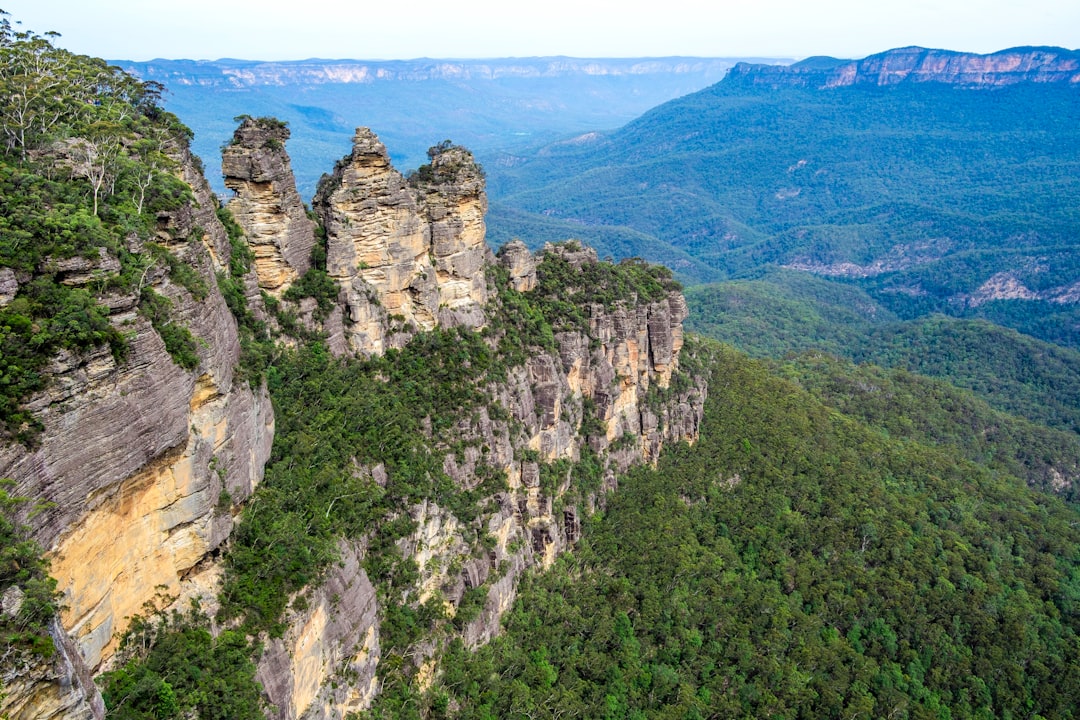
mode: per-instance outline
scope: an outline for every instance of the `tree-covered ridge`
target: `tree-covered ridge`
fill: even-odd
[[[732,345],[752,356],[781,358],[790,352],[822,351],[846,356],[864,344],[866,336],[879,324],[897,320],[896,316],[884,308],[860,288],[788,270],[774,270],[756,280],[738,280],[693,286],[686,290],[686,299],[691,310],[686,329]]]
[[[813,400],[805,391],[731,350],[717,350],[704,427],[697,445],[675,449],[654,469],[633,470],[585,529],[586,542],[549,572],[532,577],[524,586],[502,636],[472,655],[457,647],[440,682],[428,695],[428,716],[474,718],[549,716],[632,718],[777,717],[931,718],[1074,717],[1080,702],[1080,525],[1076,511],[1026,488],[1020,480],[918,442],[890,438]]]
[[[997,407],[1056,428],[1080,433],[1080,351],[1043,342],[1015,331],[981,320],[958,321],[936,315],[919,322],[884,326],[871,333],[862,350],[855,353],[854,359],[907,369],[921,374],[945,378],[959,387],[967,388],[988,399]]]
[[[1059,495],[1074,502],[1080,499],[1080,436],[997,410],[973,393],[942,380],[930,378],[901,369],[888,370],[876,365],[853,363],[820,353],[807,353],[789,358],[775,365],[777,373],[798,383],[818,400],[898,439],[909,439],[955,451],[959,457],[1002,471],[1024,480],[1033,488]]]
[[[0,192],[0,272],[7,291],[0,309],[0,434],[27,442],[34,438],[37,422],[20,405],[45,385],[45,363],[61,350],[79,354],[107,344],[118,361],[126,355],[126,338],[108,322],[109,311],[99,301],[107,294],[153,292],[144,286],[151,267],[166,268],[179,284],[195,289],[198,279],[164,249],[138,253],[135,247],[159,232],[159,214],[176,209],[191,196],[188,187],[172,174],[190,133],[159,106],[161,87],[139,81],[99,59],[77,55],[53,46],[49,38],[16,28],[5,14],[0,15]],[[143,306],[180,365],[191,366],[194,341],[187,329],[170,321],[166,305],[146,295]]]

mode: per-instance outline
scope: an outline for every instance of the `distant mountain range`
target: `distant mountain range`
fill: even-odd
[[[987,318],[1059,343],[1080,347],[1080,79],[1080,53],[1052,48],[1013,49],[985,56],[904,47],[854,62],[817,57],[785,68],[740,63],[723,81],[697,93],[664,104],[614,132],[589,133],[493,163],[489,228],[494,244],[518,235],[536,244],[571,234],[617,257],[635,254],[672,265],[689,282],[756,277],[779,266],[857,284],[902,319],[934,312]]]
[[[860,85],[892,86],[902,83],[942,83],[971,88],[998,87],[1022,83],[1062,83],[1080,86],[1080,51],[1051,47],[1018,47],[985,55],[912,47],[907,47],[876,54],[860,60],[843,60],[830,57],[814,57],[783,67],[742,62],[730,70],[730,81],[742,80],[759,85],[827,88]]]
[[[701,89],[717,81],[740,60],[758,63],[792,62],[788,59],[738,58],[688,58],[595,59],[550,57],[477,60],[422,59],[401,61],[309,60],[292,62],[157,60],[146,62],[112,61],[143,79],[160,82],[167,87],[166,106],[195,131],[194,151],[206,161],[209,179],[218,191],[223,191],[218,172],[219,146],[232,136],[235,115],[272,116],[289,122],[293,134],[289,144],[302,197],[311,198],[319,175],[349,150],[349,142],[356,127],[369,126],[384,140],[397,166],[412,169],[427,161],[426,150],[446,138],[466,146],[481,156],[542,145],[569,134],[618,127],[658,104]]]

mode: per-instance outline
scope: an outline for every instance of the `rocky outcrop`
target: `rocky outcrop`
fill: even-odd
[[[187,574],[230,534],[235,510],[259,483],[274,434],[272,409],[266,391],[233,381],[240,350],[236,323],[215,284],[215,270],[229,266],[229,243],[213,211],[217,204],[204,181],[193,188],[196,201],[160,218],[155,241],[197,272],[205,284],[205,296],[199,298],[171,279],[166,263],[150,261],[142,281],[171,302],[174,320],[188,328],[197,341],[198,366],[191,372],[174,363],[157,332],[138,311],[138,289],[108,294],[100,299],[111,310],[110,321],[128,337],[128,357],[118,363],[106,346],[80,356],[61,352],[51,361],[49,386],[26,403],[44,427],[34,448],[10,443],[0,447],[0,476],[15,480],[15,493],[51,504],[49,510],[26,518],[35,538],[48,552],[62,598],[63,642],[70,634],[73,651],[63,654],[79,674],[107,662],[130,618],[163,587],[174,595],[183,591]],[[115,265],[115,257],[95,258],[93,266],[64,268],[60,279],[76,285]],[[53,693],[67,681],[46,675],[33,693]],[[184,149],[176,149],[183,175],[198,175]],[[132,252],[143,252],[142,244],[132,239]],[[91,683],[87,696],[97,697]]]
[[[1018,47],[984,55],[913,47],[905,47],[870,56],[861,60],[848,61],[822,57],[812,58],[787,66],[739,63],[730,70],[727,77],[733,81],[768,86],[791,86],[826,88],[859,85],[891,86],[906,83],[940,83],[972,88],[992,88],[1022,83],[1059,84],[1080,88],[1080,52],[1050,47]]]
[[[655,460],[665,443],[696,439],[706,390],[702,377],[675,386],[687,307],[679,291],[643,299],[633,296],[615,303],[583,302],[584,323],[561,327],[549,349],[531,347],[520,365],[507,369],[505,378],[484,387],[488,402],[457,418],[441,467],[461,491],[472,491],[494,473],[506,480],[505,488],[483,500],[477,518],[461,518],[431,499],[403,509],[415,529],[396,543],[398,553],[415,563],[417,580],[380,601],[356,563],[357,548],[343,548],[343,560],[326,586],[314,591],[290,612],[285,637],[268,643],[258,674],[279,719],[336,717],[368,706],[378,689],[374,674],[382,652],[406,655],[420,687],[438,676],[440,648],[450,635],[458,635],[471,647],[485,643],[498,633],[501,619],[513,603],[521,574],[531,567],[545,567],[580,538],[581,520],[616,483],[617,473],[634,464]],[[372,315],[377,333],[390,311],[419,313],[418,294],[386,286],[387,279],[411,273],[427,259],[426,236],[438,237],[437,221],[464,215],[457,205],[478,202],[478,192],[461,183],[449,189],[415,192],[396,175],[370,133],[360,131],[351,161],[338,168],[341,184],[315,205],[333,222],[327,268],[343,284],[347,268],[361,256],[381,263],[377,274],[362,266],[346,287],[362,289],[384,316]],[[438,604],[449,619],[438,633],[408,648],[379,648],[378,601]],[[517,243],[499,253],[514,292],[538,293],[538,259]],[[545,247],[584,279],[598,262],[595,251],[572,244]],[[454,291],[474,286],[452,284],[470,244],[456,240],[459,253],[440,253],[425,267],[445,272]],[[580,460],[591,462],[596,481],[584,489],[575,480]],[[387,473],[381,466],[358,470],[385,486]],[[499,297],[485,284],[492,318],[500,313]],[[464,219],[443,237],[460,238],[470,225]],[[446,321],[446,315],[425,315],[433,326]],[[461,291],[468,305],[481,307],[477,298]],[[425,217],[425,207],[450,207]],[[484,263],[478,264],[473,277],[485,277]],[[433,296],[442,290],[436,282],[428,288]],[[380,345],[366,345],[366,352],[379,351]],[[440,267],[439,258],[453,259]]]
[[[27,404],[44,427],[37,446],[0,446],[0,475],[15,479],[15,493],[54,504],[50,510],[26,519],[36,540],[47,549],[62,597],[54,661],[3,675],[11,717],[102,717],[103,710],[90,673],[107,667],[132,617],[161,595],[185,604],[194,598],[211,614],[222,571],[214,557],[233,529],[235,515],[260,481],[273,437],[274,419],[267,393],[233,378],[241,352],[238,327],[215,283],[215,272],[229,267],[232,245],[215,212],[215,199],[183,148],[174,149],[196,201],[160,217],[154,248],[132,235],[128,250],[148,258],[139,289],[113,291],[101,298],[128,339],[128,355],[120,362],[105,346],[81,355],[60,353],[50,362],[50,384]],[[631,294],[616,302],[580,301],[581,314],[480,389],[490,402],[456,421],[453,443],[427,438],[443,456],[443,470],[461,490],[474,490],[496,476],[498,488],[465,518],[431,500],[398,511],[415,529],[397,542],[397,552],[415,562],[418,580],[403,592],[403,603],[441,603],[449,620],[464,606],[470,615],[442,625],[475,646],[493,637],[527,567],[546,566],[580,537],[580,519],[614,483],[617,471],[655,458],[665,443],[696,438],[705,391],[700,382],[676,384],[686,306],[679,291],[645,298]],[[541,261],[516,242],[500,253],[505,274],[488,271],[495,258],[484,242],[484,176],[468,151],[445,143],[432,149],[429,164],[407,180],[391,166],[386,150],[370,130],[359,129],[351,153],[322,184],[315,203],[327,235],[327,271],[341,289],[329,313],[315,299],[285,300],[303,326],[327,333],[330,347],[340,354],[369,355],[403,344],[417,332],[441,326],[482,327],[504,310],[498,284],[508,279],[511,293],[538,293]],[[362,567],[366,541],[341,541],[338,561],[320,583],[291,598],[282,637],[264,639],[257,673],[276,718],[338,718],[366,709],[379,690],[379,596]],[[254,249],[257,263],[246,279],[253,311],[266,314],[258,288],[281,295],[307,266],[315,231],[291,194],[283,127],[268,120],[243,122],[223,161],[237,195],[231,204]],[[170,316],[197,339],[198,361],[194,371],[177,365],[138,304],[144,286],[170,300]],[[106,287],[101,281],[121,267],[108,252],[48,263],[58,281],[80,287]],[[443,635],[426,639],[408,652],[421,684],[436,675]],[[584,278],[598,263],[595,252],[569,243],[544,250]],[[206,288],[172,277],[177,261],[193,269]],[[574,484],[577,462],[589,462],[590,485]],[[14,294],[23,278],[0,276],[0,290]],[[361,470],[386,486],[387,470],[381,466]],[[508,325],[494,325],[483,336],[495,345]],[[21,602],[14,592],[1,598],[4,609]]]
[[[341,285],[345,298],[346,337],[352,352],[365,355],[379,354],[389,347],[402,346],[416,331],[433,329],[438,324],[477,327],[484,323],[482,307],[487,298],[482,268],[490,253],[484,242],[484,214],[486,207],[483,178],[470,153],[449,145],[432,150],[430,165],[420,170],[416,184],[410,184],[391,164],[385,147],[368,128],[357,129],[351,154],[338,163],[332,175],[324,176],[313,202],[327,235],[327,272]]]
[[[477,557],[472,539],[477,526],[461,525],[443,510],[426,505],[412,509],[418,530],[400,546],[404,555],[414,558],[420,571],[420,598],[426,598],[437,592],[454,608],[471,588],[487,589],[479,614],[464,625],[463,637],[472,647],[486,642],[498,632],[500,618],[513,602],[519,576],[528,566],[546,566],[580,538],[580,517],[591,510],[600,492],[614,487],[616,473],[636,463],[655,459],[665,443],[696,439],[706,390],[703,379],[697,378],[680,393],[670,390],[683,342],[682,323],[688,314],[682,294],[674,291],[659,301],[621,303],[613,311],[597,303],[587,306],[588,327],[556,333],[557,351],[531,353],[523,366],[510,371],[506,381],[488,390],[507,417],[495,421],[485,408],[460,421],[453,433],[466,450],[445,455],[444,469],[463,490],[477,486],[481,467],[492,466],[505,472],[509,490],[489,499],[490,510],[479,522],[479,531],[494,540],[489,550]],[[559,465],[555,461],[577,462],[587,449],[603,464],[603,482],[584,496],[568,496],[572,486],[572,465]],[[550,245],[544,251],[558,254],[577,267],[597,262],[595,251]],[[535,286],[535,259],[525,260],[516,249],[500,252],[504,263],[531,268]]]
[[[414,184],[427,221],[427,232],[438,295],[438,316],[440,324],[448,326],[480,327],[484,322],[482,307],[487,300],[487,282],[483,267],[492,259],[485,242],[485,215],[487,208],[484,175],[471,154],[463,148],[443,143],[429,152],[430,165],[421,169],[414,178]]]
[[[315,243],[315,228],[298,193],[290,162],[285,150],[285,142],[289,136],[289,129],[278,120],[245,118],[235,132],[232,143],[222,151],[222,169],[226,187],[236,193],[227,206],[244,230],[255,256],[255,268],[260,288],[278,297],[310,267],[311,252]]]
[[[104,704],[91,676],[59,622],[54,618],[50,624],[49,630],[56,650],[51,658],[34,660],[30,666],[23,666],[6,658],[0,674],[0,717],[16,720],[99,720],[105,716]]]
[[[294,602],[290,617],[286,618],[289,628],[284,637],[269,642],[260,658],[257,677],[273,707],[269,716],[282,719],[304,717],[310,720],[326,720],[343,717],[367,708],[379,689],[376,671],[380,656],[375,590],[360,564],[360,554],[355,546],[342,542],[340,549],[340,560],[324,583],[300,604]]]
[[[519,240],[513,240],[500,249],[498,255],[499,264],[507,271],[511,287],[520,292],[525,292],[535,289],[537,282],[535,259],[525,243]]]

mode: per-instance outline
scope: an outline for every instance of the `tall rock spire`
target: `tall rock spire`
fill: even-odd
[[[310,255],[315,243],[315,225],[308,216],[296,188],[295,180],[284,144],[290,134],[285,124],[274,119],[247,117],[234,133],[232,143],[223,150],[222,170],[226,187],[236,194],[227,205],[237,221],[245,230],[255,257],[255,268],[260,287],[278,297],[310,267]]]

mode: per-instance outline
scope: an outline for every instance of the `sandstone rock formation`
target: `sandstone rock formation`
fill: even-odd
[[[759,85],[798,86],[821,88],[866,84],[884,86],[906,83],[943,83],[977,88],[996,87],[1028,82],[1041,83],[1056,83],[1080,88],[1080,52],[1050,47],[1019,47],[984,55],[911,47],[905,47],[873,55],[861,60],[849,61],[832,58],[813,58],[788,66],[739,63],[729,71],[729,77]]]
[[[343,542],[341,546],[341,560],[327,579],[313,594],[304,611],[294,611],[288,621],[289,629],[283,638],[270,641],[259,661],[258,679],[263,686],[273,708],[270,716],[283,719],[303,717],[315,720],[338,718],[367,708],[379,689],[375,671],[380,658],[375,590],[360,564],[360,555],[355,547]]]
[[[499,264],[507,270],[511,285],[517,292],[526,292],[535,288],[537,283],[535,259],[523,241],[514,240],[500,249],[498,257]]]
[[[688,311],[680,292],[649,302],[625,301],[610,309],[596,302],[587,306],[587,325],[557,332],[555,349],[530,351],[523,365],[509,369],[506,379],[485,388],[491,403],[457,419],[452,434],[460,446],[445,452],[442,469],[463,491],[479,486],[485,467],[505,472],[508,488],[488,499],[484,513],[468,522],[430,500],[405,508],[416,529],[397,543],[398,553],[414,562],[419,576],[408,594],[415,603],[439,600],[452,618],[469,590],[483,593],[479,608],[461,625],[460,636],[473,648],[496,636],[502,616],[512,606],[521,574],[530,567],[549,565],[580,538],[580,517],[593,509],[601,491],[613,489],[617,472],[657,456],[664,443],[696,439],[706,390],[700,377],[676,392],[671,388],[683,342],[681,325]],[[269,643],[258,673],[280,720],[308,717],[322,718],[367,707],[379,688],[374,674],[380,655],[376,597],[365,575],[357,571],[352,549],[347,548],[326,587],[317,590],[306,611],[291,613],[285,638]],[[511,283],[536,290],[538,260],[516,244],[501,253],[501,262],[511,267]],[[586,497],[572,495],[571,467],[588,452],[602,464],[603,481]],[[410,650],[420,685],[438,675],[438,637]],[[593,250],[563,245],[544,248],[579,270],[599,262]],[[385,471],[379,467],[364,471],[385,484]],[[490,537],[490,546],[478,555],[477,537]],[[337,595],[337,610],[328,609],[327,598]],[[559,461],[558,477],[549,477]],[[341,681],[343,672],[357,680]]]
[[[36,447],[12,443],[0,446],[0,476],[15,480],[14,493],[55,504],[51,510],[26,519],[36,540],[48,550],[64,606],[63,627],[75,643],[65,656],[75,672],[64,680],[47,673],[29,694],[54,693],[56,683],[78,684],[78,677],[106,662],[115,648],[115,637],[163,584],[171,594],[181,592],[186,573],[227,538],[233,522],[230,504],[243,502],[260,480],[273,437],[273,414],[266,391],[233,381],[240,348],[235,321],[215,285],[214,270],[229,263],[229,248],[225,233],[214,213],[216,202],[204,180],[193,187],[196,203],[161,218],[156,241],[198,272],[206,284],[207,296],[199,300],[170,279],[167,267],[151,264],[143,280],[170,301],[177,318],[198,340],[199,363],[193,372],[174,364],[161,338],[137,310],[138,292],[107,294],[102,300],[111,310],[110,321],[129,336],[128,358],[118,364],[105,346],[82,356],[63,352],[51,361],[49,386],[27,403],[44,427]],[[85,711],[100,718],[100,698],[92,683],[81,691],[98,706],[62,711],[74,717]],[[75,284],[95,276],[94,268],[73,268],[62,277]],[[185,175],[198,175],[185,151],[177,150]],[[96,268],[115,263],[115,258],[104,257]],[[221,504],[222,491],[227,491],[231,503]]]
[[[207,281],[205,298],[173,281],[166,263],[150,262],[142,281],[171,301],[174,315],[198,339],[198,366],[191,372],[174,363],[153,326],[138,311],[138,293],[105,295],[112,321],[129,335],[130,354],[120,363],[103,347],[83,355],[60,353],[51,361],[49,386],[28,404],[44,427],[39,446],[0,446],[0,476],[14,478],[17,493],[56,504],[31,520],[34,537],[48,549],[65,607],[54,633],[61,653],[53,663],[4,677],[11,717],[102,717],[103,709],[90,673],[107,666],[130,619],[159,593],[212,607],[222,569],[213,556],[233,530],[234,517],[260,481],[273,438],[274,420],[267,393],[233,378],[241,350],[237,325],[214,281],[215,270],[228,268],[232,245],[215,212],[215,200],[183,149],[176,148],[182,175],[194,192],[195,202],[160,218],[156,241]],[[408,602],[440,601],[452,617],[470,590],[474,615],[457,630],[473,647],[492,638],[514,598],[520,573],[532,566],[545,566],[580,537],[580,517],[591,510],[621,469],[656,458],[664,443],[696,439],[705,392],[701,379],[676,385],[686,306],[679,291],[642,298],[633,295],[612,303],[582,302],[583,323],[567,325],[482,389],[490,403],[455,421],[455,448],[436,444],[446,474],[462,491],[477,488],[492,469],[505,475],[507,487],[487,499],[480,516],[465,521],[432,500],[401,509],[416,529],[395,546],[419,571]],[[353,152],[324,180],[314,203],[327,235],[327,273],[340,287],[332,311],[318,315],[314,297],[291,304],[304,327],[324,332],[336,353],[369,356],[406,343],[415,333],[441,326],[483,327],[503,302],[488,266],[497,261],[484,242],[484,177],[468,151],[445,143],[431,150],[431,163],[408,180],[391,167],[385,147],[364,127],[355,135]],[[276,719],[337,718],[367,708],[379,690],[381,600],[363,568],[365,541],[340,541],[340,561],[290,605],[282,638],[265,638],[257,673]],[[282,143],[288,132],[270,121],[244,121],[223,162],[237,197],[230,203],[256,255],[255,267],[245,280],[253,310],[266,314],[258,288],[281,296],[305,268],[316,235],[295,195]],[[513,293],[538,293],[539,259],[514,242],[500,254]],[[106,253],[52,267],[62,282],[82,286],[117,271],[117,259]],[[596,253],[573,244],[543,250],[583,275],[597,264]],[[412,661],[422,682],[438,674],[438,637],[415,647]],[[586,491],[573,487],[572,464],[587,457],[601,477]],[[385,487],[388,471],[378,466],[360,470]],[[15,294],[20,279],[0,274],[0,290]],[[131,252],[147,250],[133,237]]]
[[[471,155],[461,148],[446,146],[432,152],[431,165],[417,174],[422,177],[413,187],[391,164],[385,147],[368,128],[359,128],[354,136],[352,153],[337,164],[332,175],[324,176],[312,204],[327,234],[327,271],[343,288],[348,346],[357,354],[377,354],[403,344],[418,330],[430,330],[438,324],[477,327],[484,323],[482,307],[487,298],[482,268],[490,253],[484,242],[485,193],[482,176]]]
[[[91,676],[58,620],[54,619],[49,625],[56,651],[51,659],[35,661],[31,667],[23,667],[16,663],[6,661],[0,670],[0,717],[16,720],[99,720],[105,716],[104,704]]]
[[[284,144],[290,135],[286,126],[278,121],[264,118],[246,118],[235,132],[232,143],[223,150],[222,168],[226,187],[236,194],[227,205],[245,231],[255,256],[255,263],[259,286],[273,295],[279,296],[310,267],[310,256],[315,243],[314,224],[308,217],[299,195]]]

